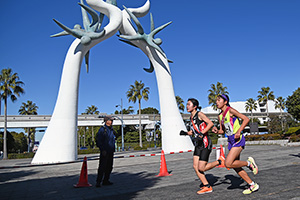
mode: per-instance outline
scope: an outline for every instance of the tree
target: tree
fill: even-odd
[[[217,110],[216,101],[217,97],[219,96],[217,95],[223,94],[227,94],[228,96],[229,92],[227,91],[227,87],[224,87],[222,83],[218,82],[217,82],[216,86],[215,84],[211,84],[211,89],[208,90],[209,93],[208,98],[209,104],[212,104],[212,106],[214,110]]]
[[[129,106],[127,109],[123,108],[122,112],[123,110],[123,114],[132,114],[134,111],[133,106]],[[117,109],[115,112],[115,114],[121,114],[121,110],[120,113]]]
[[[267,116],[269,118],[268,104],[268,100],[273,100],[275,99],[274,92],[269,90],[271,89],[268,87],[263,87],[262,86],[261,91],[258,91],[259,95],[257,96],[258,100],[260,103],[264,103],[266,104]]]
[[[99,113],[98,109],[95,105],[91,105],[90,107],[89,105],[85,111],[86,112],[81,114],[92,115],[99,115]],[[94,132],[94,127],[90,127],[88,128],[92,130],[92,146],[93,148],[95,143],[94,139],[95,141]],[[86,129],[84,129],[84,147],[85,145],[86,133]]]
[[[11,152],[17,153],[21,153],[27,151],[28,147],[26,135],[22,132],[21,133],[11,132],[12,137],[13,135],[14,142],[13,146],[11,150]]]
[[[36,104],[31,101],[28,100],[26,103],[23,102],[18,112],[21,115],[35,115],[39,114],[37,112],[38,106],[36,106]],[[28,152],[30,152],[32,150],[35,140],[35,128],[25,128],[25,133],[27,130],[28,136]],[[32,133],[32,137],[31,135]],[[31,145],[32,143],[33,145]],[[30,142],[31,141],[33,142]]]
[[[293,116],[296,120],[300,121],[300,87],[296,90],[295,90],[291,96],[288,96],[286,102],[287,112]]]
[[[179,96],[176,96],[176,100],[179,110],[181,110],[183,113],[185,108],[183,99]]]
[[[253,124],[253,110],[256,110],[257,109],[257,105],[256,101],[252,98],[251,98],[247,99],[247,100],[245,104],[245,107],[246,111],[250,111],[251,113],[251,118]]]
[[[85,111],[86,112],[82,114],[93,115],[99,115],[99,113],[98,109],[95,105],[91,105],[90,107],[89,105]]]
[[[150,107],[146,108],[145,108],[141,110],[141,114],[158,114],[159,112],[156,108]]]
[[[134,85],[130,85],[130,88],[127,92],[127,97],[130,103],[131,101],[135,104],[137,100],[139,104],[139,131],[140,143],[140,147],[142,147],[142,135],[141,130],[142,132],[141,121],[141,101],[143,98],[146,102],[148,99],[148,94],[150,93],[149,91],[149,87],[143,87],[145,86],[143,82],[142,84],[142,81],[138,82],[139,81],[135,81]]]
[[[275,109],[280,109],[280,115],[281,121],[282,131],[284,131],[284,127],[283,122],[282,112],[286,107],[286,103],[284,98],[280,96],[280,98],[279,96],[276,100],[275,98]]]
[[[17,73],[13,73],[11,69],[7,68],[8,69],[3,69],[1,70],[0,79],[0,93],[2,93],[1,97],[4,101],[4,127],[3,146],[3,159],[7,159],[7,101],[9,97],[13,103],[14,102],[15,102],[20,95],[24,93],[24,89],[21,87],[25,84],[23,82],[18,79],[20,79]]]
[[[268,127],[267,127],[269,131],[270,134],[277,133],[278,133],[282,131],[282,128],[280,124],[281,118],[280,120],[279,116],[273,115],[271,113],[270,118],[270,120],[268,124]]]
[[[127,143],[137,143],[139,140],[139,133],[135,131],[131,132],[127,132],[124,138],[124,141]]]
[[[9,153],[13,153],[14,151],[14,147],[15,141],[13,135],[12,136],[11,132],[7,131],[7,152]],[[3,132],[0,132],[0,137],[2,138],[4,134]],[[2,142],[1,144],[0,142],[0,146],[2,149],[4,144]]]

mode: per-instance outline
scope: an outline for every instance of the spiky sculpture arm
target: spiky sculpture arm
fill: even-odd
[[[65,30],[64,32],[53,35],[52,37],[56,37],[58,36],[65,35],[66,32],[71,35],[79,39],[81,39],[81,43],[85,45],[89,45],[93,39],[98,39],[105,35],[105,31],[97,32],[98,29],[100,25],[100,19],[97,13],[93,10],[84,4],[78,3],[83,9],[82,10],[84,28],[86,28],[84,30],[76,26],[72,29],[71,29],[54,19],[53,19],[61,28]],[[92,17],[92,22],[91,24],[87,16],[87,11]]]
[[[118,36],[129,41],[136,40],[141,40],[145,41],[148,45],[152,47],[158,51],[166,58],[166,56],[164,52],[159,45],[162,43],[160,38],[154,39],[154,37],[158,32],[162,30],[170,24],[173,22],[166,23],[168,24],[163,25],[156,29],[154,29],[154,24],[152,14],[151,17],[151,30],[150,34],[146,34],[141,24],[135,15],[124,6],[124,8],[136,25],[138,29],[135,35],[127,36],[129,35],[122,35]]]
[[[83,1],[81,0],[81,3],[77,3],[82,7],[82,11],[83,21],[84,27],[86,31],[91,31],[96,32],[101,25],[101,23],[99,15],[93,10],[87,6],[83,4]],[[87,12],[92,16],[92,23],[90,23],[87,13]],[[84,11],[88,11],[86,12]]]
[[[98,39],[104,36],[105,35],[105,31],[98,32],[99,28],[100,29],[103,17],[104,16],[100,17],[94,10],[87,6],[83,4],[83,0],[80,0],[80,3],[77,3],[81,6],[83,22],[84,29],[81,29],[80,25],[75,25],[73,29],[71,29],[54,19],[53,20],[65,31],[52,35],[51,36],[51,37],[55,37],[67,35],[72,35],[77,38],[80,39],[82,44],[84,45],[88,45],[90,44],[92,40]],[[89,70],[89,51],[88,51],[85,56],[85,61],[87,73]],[[89,13],[92,17],[92,24],[90,21],[87,13]]]
[[[154,30],[153,29],[149,35],[151,35],[151,36],[153,39],[155,35],[162,30],[172,23],[173,22],[169,22],[159,27]]]

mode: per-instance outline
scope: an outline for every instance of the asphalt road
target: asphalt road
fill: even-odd
[[[241,160],[246,160],[248,156],[254,157],[259,169],[259,173],[254,176],[250,170],[245,169],[251,178],[260,185],[260,190],[249,195],[241,194],[246,187],[246,183],[232,170],[228,170],[225,168],[215,168],[206,172],[207,179],[213,187],[213,192],[208,194],[198,195],[195,193],[198,191],[200,182],[195,175],[192,165],[192,152],[179,154],[165,155],[168,170],[173,176],[161,177],[155,177],[159,173],[160,163],[160,156],[152,156],[125,158],[118,158],[114,159],[114,168],[111,176],[112,186],[104,186],[96,189],[95,184],[98,164],[97,155],[87,155],[88,159],[88,181],[94,186],[83,188],[75,188],[72,186],[78,182],[82,163],[81,161],[77,162],[65,164],[42,166],[29,166],[31,159],[11,160],[0,160],[0,199],[81,199],[173,199],[230,199],[287,199],[300,200],[300,147],[283,147],[275,145],[259,145],[255,146],[247,146],[241,155]],[[116,156],[127,154],[160,153],[158,149],[157,151],[116,153]],[[210,162],[216,159],[215,151],[213,151],[210,157]],[[83,156],[79,156],[82,161]]]

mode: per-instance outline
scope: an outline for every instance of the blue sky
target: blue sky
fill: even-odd
[[[203,108],[208,106],[208,92],[211,84],[220,82],[227,87],[230,94],[231,101],[244,101],[249,98],[256,98],[261,87],[270,87],[276,97],[281,96],[285,98],[290,95],[299,87],[300,61],[300,0],[213,0],[182,1],[166,0],[162,1],[151,0],[151,9],[156,27],[173,20],[171,25],[155,36],[163,39],[162,47],[169,58],[175,62],[170,65],[173,81],[175,94],[181,96],[185,102],[188,98],[193,97],[198,99]],[[26,93],[14,103],[8,102],[8,115],[17,115],[22,102],[30,100],[37,104],[39,115],[51,115],[56,102],[65,55],[74,38],[69,36],[50,39],[50,35],[63,31],[55,24],[52,17],[69,27],[82,23],[80,6],[76,3],[80,0],[63,1],[59,0],[44,1],[36,0],[26,1],[18,0],[16,1],[3,1],[0,8],[0,20],[2,27],[0,33],[0,69],[11,67],[16,72],[25,84],[24,88]],[[119,41],[117,35],[99,44],[91,49],[90,60],[90,72],[86,73],[85,66],[82,65],[79,90],[79,105],[78,112],[82,114],[88,106],[96,105],[101,112],[112,113],[116,110],[115,105],[119,105],[122,97],[124,107],[133,106],[136,112],[138,104],[128,103],[126,92],[135,80],[142,80],[150,89],[149,101],[142,101],[142,108],[149,107],[159,108],[159,100],[155,74],[146,73],[143,68],[149,66],[147,57],[139,50]],[[118,6],[135,7],[142,6],[146,0],[118,0]],[[140,19],[146,33],[150,31],[150,18],[149,14]],[[1,111],[3,115],[3,103]]]

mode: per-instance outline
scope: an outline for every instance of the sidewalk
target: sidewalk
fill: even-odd
[[[159,173],[160,163],[160,156],[146,156],[123,158],[116,158],[122,155],[159,154],[159,151],[116,153],[113,172],[111,176],[112,186],[103,186],[99,188],[94,187],[97,174],[98,160],[96,159],[99,155],[87,155],[88,179],[93,186],[86,188],[75,188],[72,186],[78,182],[81,168],[83,162],[44,166],[38,166],[28,167],[32,159],[10,160],[0,161],[0,167],[14,166],[19,168],[8,168],[0,169],[0,194],[2,200],[11,199],[81,199],[193,199],[197,198],[206,199],[239,199],[243,198],[248,199],[300,199],[300,147],[283,147],[276,145],[259,145],[257,146],[246,146],[246,149],[242,152],[241,159],[246,160],[249,155],[254,157],[259,167],[259,173],[255,176],[247,169],[249,176],[259,183],[260,187],[259,191],[247,196],[243,195],[242,192],[246,185],[236,174],[233,170],[228,171],[226,168],[216,168],[211,170],[206,173],[208,180],[213,186],[214,192],[200,196],[196,194],[200,183],[197,179],[192,166],[192,152],[165,155],[168,170],[174,175],[167,177],[155,177]],[[211,152],[210,161],[216,160],[215,151]],[[80,160],[84,156],[79,156]]]

